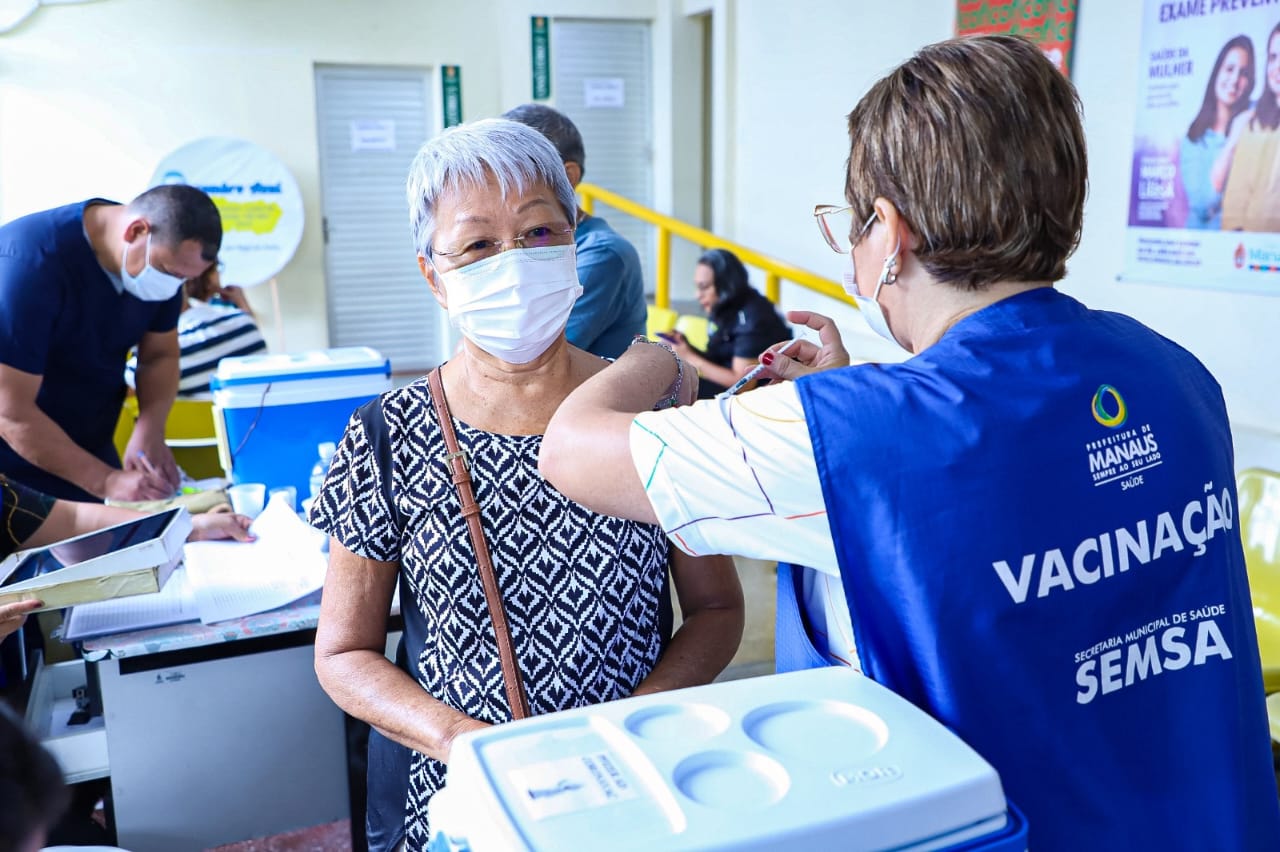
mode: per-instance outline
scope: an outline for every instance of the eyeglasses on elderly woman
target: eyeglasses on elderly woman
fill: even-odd
[[[457,269],[494,256],[511,248],[537,248],[568,245],[573,239],[573,227],[543,224],[528,229],[514,237],[506,240],[488,236],[468,238],[458,247],[448,251],[432,249],[432,256],[448,258]]]
[[[856,236],[852,236],[852,208],[848,206],[839,207],[827,204],[819,204],[814,207],[814,216],[821,234],[831,249],[837,253],[846,254],[863,238],[875,220],[876,216],[874,210],[859,230]]]

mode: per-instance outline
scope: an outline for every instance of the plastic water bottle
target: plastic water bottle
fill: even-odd
[[[328,472],[332,459],[336,451],[336,444],[332,442],[323,442],[318,445],[318,459],[311,471],[309,483],[309,490],[312,501],[318,496]]]

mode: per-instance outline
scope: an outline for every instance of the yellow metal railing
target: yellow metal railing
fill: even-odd
[[[577,188],[582,208],[592,214],[597,201],[656,226],[657,242],[655,306],[670,307],[671,253],[671,238],[674,234],[701,248],[722,248],[733,252],[745,264],[765,271],[765,296],[775,303],[779,301],[782,280],[787,280],[823,295],[848,304],[854,304],[839,283],[751,249],[702,229],[653,210],[594,184],[580,183]]]

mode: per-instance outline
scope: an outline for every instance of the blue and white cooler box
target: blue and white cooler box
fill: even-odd
[[[685,689],[551,714],[469,733],[453,743],[446,785],[430,802],[431,852],[609,849],[664,850],[995,850],[1021,852],[1027,848],[1026,824],[1004,796],[996,770],[949,730],[897,695],[848,668],[823,668]]]
[[[299,501],[307,496],[311,470],[316,462],[319,443],[339,441],[354,409],[391,388],[390,361],[369,347],[348,347],[289,354],[271,354],[221,359],[211,384],[214,401],[214,418],[222,464],[234,483],[263,482],[270,488],[295,485]]]

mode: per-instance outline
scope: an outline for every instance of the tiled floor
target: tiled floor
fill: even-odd
[[[214,847],[206,852],[347,852],[352,848],[349,819],[335,822],[260,839],[251,840]]]
[[[773,673],[774,614],[775,610],[774,586],[775,564],[739,558],[737,564],[746,602],[746,621],[744,635],[738,652],[719,680],[725,680],[757,676]],[[208,852],[348,852],[351,848],[349,820],[345,820],[270,837],[220,846]]]

